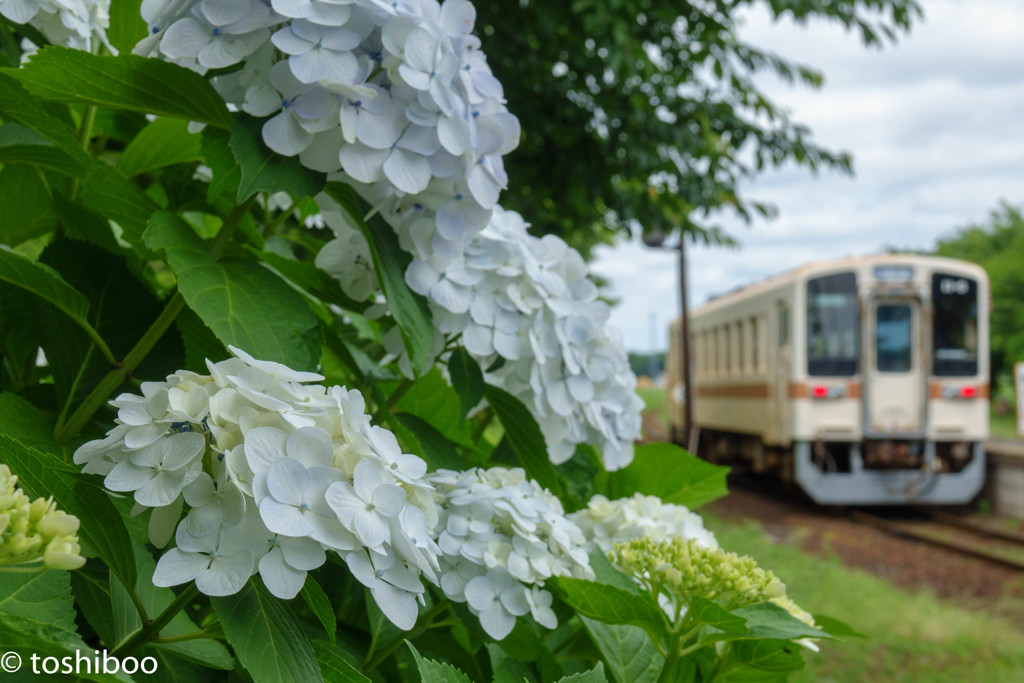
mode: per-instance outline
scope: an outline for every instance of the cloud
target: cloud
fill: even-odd
[[[788,21],[772,22],[763,8],[748,11],[741,35],[752,43],[823,70],[827,85],[819,91],[791,87],[772,78],[761,81],[768,94],[789,110],[794,121],[808,124],[818,145],[853,152],[856,175],[853,179],[827,172],[817,176],[789,165],[744,184],[748,196],[777,204],[780,218],[771,222],[756,220],[749,226],[725,214],[719,220],[744,246],[740,251],[694,246],[688,249],[690,304],[696,305],[718,294],[814,260],[878,252],[888,245],[926,250],[958,227],[984,219],[1002,198],[1014,203],[1024,203],[1024,75],[1019,36],[1024,35],[1024,0],[934,0],[925,4],[926,18],[909,35],[883,50],[865,49],[856,36],[845,33],[840,27],[819,22],[801,28]],[[611,323],[621,328],[628,349],[650,350],[650,319],[653,312],[661,328],[653,347],[667,347],[667,324],[679,311],[677,254],[649,249],[635,241],[598,250],[593,269],[607,278],[622,303],[613,310]]]

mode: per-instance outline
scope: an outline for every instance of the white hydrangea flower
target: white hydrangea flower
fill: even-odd
[[[383,610],[400,628],[412,629],[424,591],[422,577],[439,584],[440,550],[431,535],[439,516],[422,458],[403,453],[393,434],[371,424],[359,391],[320,386],[323,376],[256,359],[233,346],[234,359],[208,364],[210,375],[179,371],[162,382],[144,383],[142,396],[122,395],[113,402],[119,409],[117,424],[104,439],[89,442],[75,452],[75,460],[86,471],[103,474],[108,489],[134,493],[138,512],[152,506],[151,529],[175,528],[176,546],[160,557],[154,577],[156,585],[169,586],[192,581],[208,595],[233,595],[257,572],[273,595],[289,600],[300,591],[308,572],[324,564],[327,552],[336,552],[345,559],[358,580],[367,586]],[[182,520],[183,500],[191,508]]]
[[[705,528],[701,517],[684,506],[663,502],[660,498],[636,493],[632,497],[612,500],[597,494],[589,500],[586,508],[567,515],[584,533],[592,547],[606,553],[611,551],[615,544],[643,538],[659,542],[675,538],[694,541],[703,548],[715,549],[719,547],[717,540],[713,533]]]
[[[593,579],[585,547],[586,541],[580,529],[567,518],[558,499],[527,478],[523,469],[490,468],[461,471],[440,470],[427,477],[435,487],[442,514],[437,527],[437,542],[441,552],[441,588],[450,599],[468,603],[471,612],[479,616],[484,630],[495,639],[503,639],[513,629],[516,617],[532,613],[539,623],[553,629],[558,624],[550,607],[553,598],[543,588],[545,580],[557,575]]]
[[[107,41],[106,30],[109,26],[109,0],[0,0],[0,15],[17,24],[28,24],[37,29],[52,43],[92,52],[102,44],[116,53]],[[37,46],[30,44],[32,53]]]

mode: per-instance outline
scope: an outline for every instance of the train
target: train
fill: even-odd
[[[689,314],[690,372],[684,372],[680,318],[672,322],[666,372],[673,439],[679,442],[683,431],[686,374],[690,375],[693,422],[690,443],[702,457],[766,475],[773,474],[798,487],[817,503],[833,505],[949,505],[969,502],[984,485],[989,413],[989,281],[983,269],[969,262],[932,256],[883,254],[814,262],[712,299]]]

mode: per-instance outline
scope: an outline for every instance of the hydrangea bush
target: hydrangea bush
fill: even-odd
[[[475,33],[475,9],[468,0],[127,0],[0,0],[0,205],[0,632],[12,653],[59,657],[107,649],[113,657],[152,656],[163,678],[382,681],[662,681],[777,678],[802,666],[801,651],[832,637],[790,599],[775,575],[721,548],[693,509],[724,494],[724,471],[667,444],[639,446],[641,404],[625,353],[582,257],[558,238],[530,235],[528,219],[499,206],[501,191],[516,191],[502,164],[522,133]]]

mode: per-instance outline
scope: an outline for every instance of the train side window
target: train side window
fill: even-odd
[[[752,317],[750,320],[750,341],[752,354],[751,363],[751,370],[756,373],[760,370],[760,360],[758,332],[758,321],[757,317]]]
[[[746,369],[746,353],[747,351],[745,343],[744,326],[742,319],[736,323],[737,349],[738,373],[744,373]]]
[[[732,369],[732,362],[730,326],[727,324],[722,327],[723,341],[722,345],[723,357],[723,363],[722,370],[723,374],[729,374]]]
[[[778,314],[779,327],[778,332],[778,345],[781,347],[786,347],[789,343],[789,309],[787,305],[782,302],[779,307]]]

